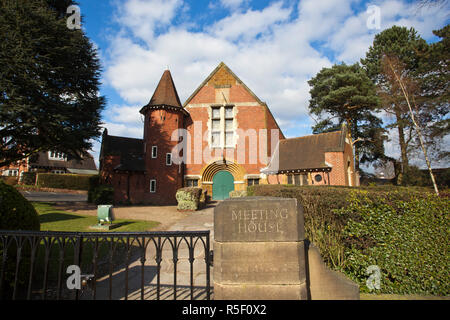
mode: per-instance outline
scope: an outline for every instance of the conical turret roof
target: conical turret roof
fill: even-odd
[[[149,103],[141,109],[140,113],[145,113],[146,108],[165,107],[179,108],[185,111],[180,101],[173,79],[169,70],[166,70],[163,74],[155,91]]]

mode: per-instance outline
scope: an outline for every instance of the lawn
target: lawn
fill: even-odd
[[[80,215],[66,212],[61,210],[55,209],[51,203],[39,203],[36,202],[32,203],[39,215],[41,226],[41,231],[53,231],[76,232],[95,232],[99,230],[91,229],[89,227],[97,224],[97,216],[92,216]],[[152,221],[132,220],[119,220],[114,220],[114,224],[120,225],[116,228],[111,230],[113,232],[138,232],[149,231],[159,225],[159,222]]]

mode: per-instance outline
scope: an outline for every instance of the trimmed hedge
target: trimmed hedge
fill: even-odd
[[[356,215],[358,219],[351,219],[344,228],[343,238],[347,243],[345,252],[347,261],[342,270],[356,282],[360,284],[362,291],[369,292],[366,285],[367,277],[367,268],[372,265],[377,265],[381,270],[380,293],[386,293],[403,294],[446,295],[450,294],[450,260],[448,256],[448,245],[450,241],[450,200],[429,195],[425,198],[416,198],[409,201],[397,200],[390,200],[381,195],[377,195],[374,199],[370,199],[367,191],[351,193],[348,207],[336,211],[340,215]]]
[[[63,174],[39,173],[37,179],[37,186],[44,188],[64,189],[75,190],[89,190],[89,181],[90,175]]]
[[[182,188],[178,190],[177,189],[176,197],[178,204],[177,209],[179,210],[183,210],[194,211],[198,210],[202,193],[202,189],[200,188],[189,187],[187,188]]]
[[[450,284],[448,251],[449,235],[449,200],[447,196],[436,197],[430,188],[383,186],[354,188],[348,187],[265,185],[248,187],[248,196],[269,196],[295,198],[303,205],[305,218],[305,229],[307,238],[317,246],[324,260],[330,268],[341,271],[360,284],[361,291],[368,291],[365,280],[369,279],[365,269],[371,264],[380,266],[383,276],[381,293],[416,294],[431,294],[446,295],[450,294],[448,284]]]

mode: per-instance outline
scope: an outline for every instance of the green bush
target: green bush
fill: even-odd
[[[355,250],[363,251],[375,244],[372,236],[350,237],[348,231],[348,226],[358,222],[364,226],[367,222],[362,216],[361,212],[357,210],[350,210],[353,201],[363,195],[354,196],[354,192],[358,190],[364,191],[364,198],[376,204],[381,198],[387,206],[391,206],[400,215],[404,210],[397,203],[414,203],[418,201],[426,207],[438,208],[434,200],[442,204],[446,201],[446,209],[448,213],[448,197],[442,191],[441,198],[435,197],[431,188],[386,186],[364,187],[357,188],[330,186],[303,186],[269,185],[260,185],[248,187],[248,196],[269,196],[295,198],[303,205],[305,220],[305,230],[307,238],[317,246],[324,260],[330,268],[344,272],[354,279],[356,273],[360,278],[359,283],[367,278],[365,265],[356,270],[352,269],[353,259],[359,258],[368,260],[368,256],[362,257],[357,255]],[[409,294],[424,293],[416,288],[411,288]],[[382,292],[395,292],[391,287]],[[398,243],[403,247],[408,246],[409,243]],[[369,233],[374,227],[366,227]],[[391,228],[395,227],[395,223],[391,223]],[[444,243],[448,243],[448,234]],[[441,248],[445,253],[449,250]],[[430,234],[436,236],[436,233],[430,232]],[[397,233],[393,228],[392,232]]]
[[[358,219],[351,219],[347,224],[344,230],[344,238],[346,242],[346,263],[343,270],[346,274],[359,284],[363,291],[368,291],[366,284],[367,277],[366,270],[371,265],[376,265],[380,267],[382,275],[380,293],[450,295],[450,260],[448,254],[448,249],[450,229],[450,200],[443,198],[439,198],[429,194],[426,198],[416,198],[409,201],[397,200],[390,200],[380,195],[370,199],[367,191],[351,193],[348,206],[338,211],[337,214],[356,216]]]
[[[29,201],[24,198],[15,188],[0,181],[0,230],[40,230],[40,226],[39,217],[36,211]]]
[[[16,176],[0,176],[0,181],[2,181],[6,184],[11,185],[17,185],[18,181],[18,177]]]
[[[193,211],[198,210],[202,193],[202,189],[200,188],[196,188],[191,187],[187,188],[182,188],[178,190],[177,189],[176,197],[178,204],[178,210],[186,210]]]
[[[94,175],[89,177],[88,182],[89,187],[88,188],[88,202],[93,203],[97,205],[106,204],[114,204],[114,190],[113,186],[101,184],[101,179],[100,175]]]
[[[229,196],[231,197],[229,198],[245,197],[247,196],[247,191],[245,190],[240,190],[242,191],[233,190],[235,191],[230,191]]]
[[[64,189],[77,190],[89,190],[89,181],[90,175],[63,174],[38,173],[37,184],[39,187],[46,188]]]
[[[92,194],[91,203],[93,203],[97,205],[105,204],[114,204],[114,190],[112,186],[106,185],[101,185],[96,188]]]
[[[36,181],[36,172],[23,172],[20,180],[21,184],[28,185],[35,185]]]
[[[39,216],[35,209],[28,200],[27,200],[13,187],[6,184],[0,180],[0,230],[32,230],[39,231],[40,227]],[[7,250],[7,261],[0,269],[4,276],[3,281],[3,297],[0,295],[0,299],[10,298],[16,278],[17,241],[12,241]],[[20,263],[21,267],[17,275],[17,281],[18,285],[24,285],[29,273],[30,257],[29,259],[30,248],[28,243],[25,243],[22,249]],[[3,257],[4,243],[0,242],[0,257]]]

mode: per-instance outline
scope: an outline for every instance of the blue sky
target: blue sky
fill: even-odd
[[[263,101],[267,103],[287,138],[310,134],[314,121],[308,114],[309,87],[307,81],[323,68],[339,62],[354,63],[364,56],[372,42],[374,35],[393,25],[413,27],[429,42],[436,41],[431,31],[446,26],[449,20],[450,7],[419,7],[415,1],[397,0],[299,0],[258,1],[244,0],[103,0],[99,1],[78,0],[83,18],[83,29],[98,48],[103,68],[101,93],[108,99],[107,107],[103,114],[103,121],[110,134],[131,137],[142,138],[143,130],[139,109],[149,101],[163,72],[168,66],[172,73],[180,98],[184,102],[197,87],[221,61],[225,62],[252,90]],[[399,155],[394,131],[392,141],[386,145],[387,153],[393,156]],[[92,151],[97,161],[100,144],[96,142]],[[380,13],[378,17],[374,11],[367,11],[371,5]]]

